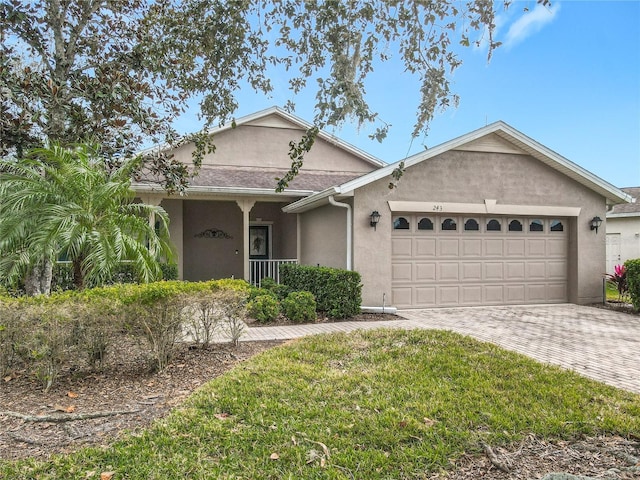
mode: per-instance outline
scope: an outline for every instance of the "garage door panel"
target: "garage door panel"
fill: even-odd
[[[526,276],[527,280],[532,280],[537,281],[541,280],[543,281],[547,278],[546,267],[546,263],[543,259],[539,261],[530,261],[526,263],[527,270],[527,274]]]
[[[392,255],[395,257],[412,257],[412,238],[392,238]]]
[[[525,291],[525,284],[511,284],[504,286],[505,294],[505,303],[511,303],[509,304],[518,303],[524,303],[526,298]]]
[[[438,256],[443,257],[459,257],[459,240],[454,238],[440,238],[437,243],[438,245]]]
[[[436,263],[417,263],[415,266],[415,278],[416,282],[431,281],[436,281]]]
[[[505,280],[510,281],[517,281],[525,279],[525,261],[519,261],[517,262],[513,261],[511,262],[505,262]]]
[[[416,287],[415,291],[416,293],[416,306],[423,307],[427,307],[436,306],[436,287]]]
[[[502,285],[484,285],[484,295],[483,299],[485,304],[500,304],[505,302],[504,295],[503,291],[504,289]]]
[[[567,257],[567,249],[568,245],[567,244],[566,238],[556,238],[552,239],[547,239],[547,257]]]
[[[443,286],[438,288],[439,298],[439,305],[457,305],[460,303],[459,292],[459,286]]]
[[[414,303],[412,297],[412,287],[397,287],[392,289],[392,295],[393,303],[398,307],[408,307],[413,306]]]
[[[527,292],[526,299],[527,303],[541,303],[545,301],[546,297],[546,284],[532,284],[527,286]]]
[[[525,257],[525,248],[526,242],[524,238],[519,238],[517,239],[509,239],[505,240],[505,251],[504,255],[508,257]]]
[[[437,280],[442,281],[455,281],[459,280],[459,264],[456,262],[452,262],[448,263],[440,263],[438,266],[438,276]]]
[[[567,280],[567,261],[547,261],[548,277],[551,280]]]
[[[504,243],[503,239],[487,238],[483,239],[484,251],[484,257],[504,257]]]
[[[566,301],[567,295],[567,285],[565,281],[561,283],[553,283],[547,284],[547,300],[554,302],[562,302]]]
[[[461,280],[464,282],[473,281],[478,281],[478,282],[482,280],[482,262],[464,262],[461,266],[462,272],[462,276]]]
[[[461,303],[465,305],[481,305],[483,301],[482,296],[482,285],[466,286],[467,285],[459,287],[462,295]]]
[[[504,279],[504,262],[485,262],[484,265],[485,274],[484,279],[494,281],[500,281]]]
[[[537,238],[535,239],[527,239],[527,254],[529,257],[533,256],[540,257],[544,257],[546,254],[546,247],[547,241],[543,238]]]
[[[482,239],[478,238],[477,239],[462,239],[461,257],[473,257],[477,258],[482,256]]]
[[[392,280],[400,282],[406,281],[410,281],[409,282],[413,280],[412,276],[413,264],[411,263],[394,263],[392,266]]]
[[[417,257],[436,257],[436,238],[415,238],[415,252]]]
[[[568,231],[550,231],[551,219],[544,219],[536,222],[543,230],[530,231],[529,226],[534,219],[524,217],[519,220],[525,228],[521,231],[508,231],[506,218],[500,217],[501,230],[487,230],[487,225],[493,217],[475,216],[480,228],[476,231],[465,231],[462,227],[468,217],[461,215],[429,215],[436,226],[440,226],[446,218],[452,218],[462,228],[456,232],[439,228],[432,231],[418,230],[392,230],[392,302],[399,307],[435,307],[439,306],[555,303],[567,301],[568,256]],[[410,225],[417,225],[423,214],[407,214]],[[559,219],[566,225],[566,219]]]

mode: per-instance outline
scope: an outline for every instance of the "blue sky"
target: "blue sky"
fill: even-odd
[[[427,138],[410,139],[415,117],[418,87],[415,80],[400,67],[394,70],[393,64],[373,73],[368,89],[370,104],[391,127],[390,135],[381,143],[367,138],[373,129],[348,124],[332,133],[377,157],[390,163],[428,147],[432,147],[497,120],[503,120],[523,133],[618,187],[640,186],[640,0],[618,1],[593,1],[553,0],[551,9],[536,5],[535,0],[515,1],[506,12],[500,10],[496,40],[504,42],[488,64],[485,48],[469,48],[459,51],[464,64],[452,75],[452,90],[460,95],[460,104],[436,115]],[[248,93],[241,95],[237,118],[274,105],[282,106],[288,97],[285,91],[277,92],[271,99]],[[313,93],[295,99],[297,115],[309,121],[313,119]],[[183,131],[197,130],[196,116],[193,112],[181,119],[178,128]]]

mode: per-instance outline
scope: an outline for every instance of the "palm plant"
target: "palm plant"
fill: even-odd
[[[44,263],[51,262],[62,256],[72,262],[74,281],[77,288],[103,283],[122,262],[131,262],[140,280],[146,282],[161,278],[159,259],[171,260],[174,256],[168,240],[168,216],[162,207],[134,202],[134,195],[130,187],[131,175],[136,163],[135,159],[124,161],[117,166],[107,163],[100,157],[98,148],[90,145],[81,145],[75,148],[63,148],[57,144],[46,148],[33,149],[26,159],[0,161],[0,272],[10,281],[22,278]]]

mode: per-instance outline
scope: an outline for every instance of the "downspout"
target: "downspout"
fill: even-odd
[[[352,207],[348,204],[335,201],[335,200],[332,194],[328,199],[331,205],[348,209],[347,210],[347,241],[346,264],[346,270],[352,270]]]

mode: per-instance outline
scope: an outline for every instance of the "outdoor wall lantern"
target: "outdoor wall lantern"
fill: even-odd
[[[602,224],[602,220],[599,216],[595,216],[590,222],[590,228],[591,230],[595,230],[597,235],[598,229]]]
[[[370,216],[370,226],[374,227],[374,231],[376,229],[377,225],[379,222],[381,216],[378,211],[373,211]]]

